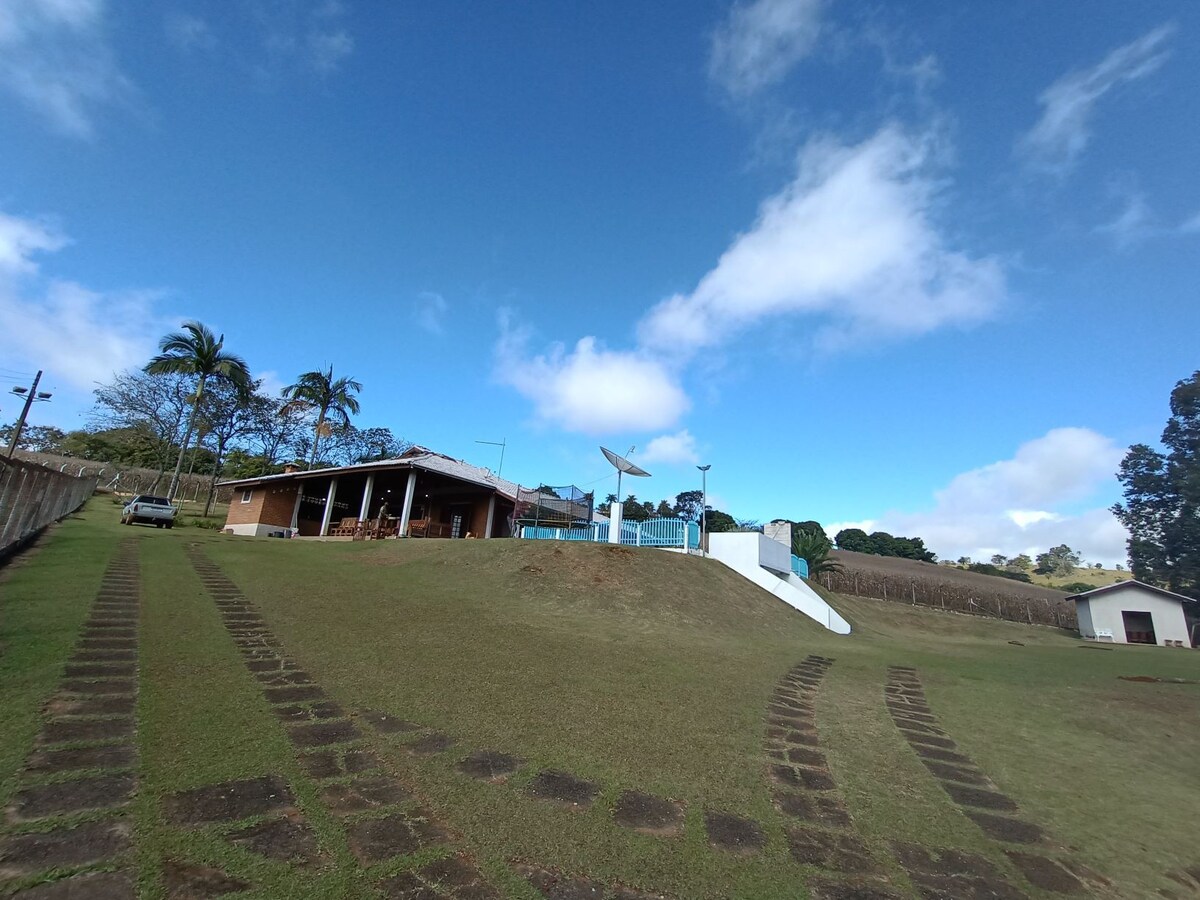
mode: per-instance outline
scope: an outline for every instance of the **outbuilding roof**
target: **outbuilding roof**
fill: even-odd
[[[1187,597],[1155,586],[1131,579],[1069,596],[1067,599],[1075,601],[1086,599],[1090,600],[1101,594],[1113,593],[1135,586],[1181,602],[1196,602],[1194,598]]]
[[[518,488],[517,484],[497,476],[487,469],[469,464],[415,445],[399,457],[339,467],[332,467],[227,481],[219,485],[227,487],[250,487],[293,480],[305,480],[347,473],[387,471],[399,471],[407,469],[417,469],[431,472],[491,489],[508,498],[515,500]]]

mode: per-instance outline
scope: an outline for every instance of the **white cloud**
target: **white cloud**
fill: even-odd
[[[0,4],[0,88],[48,120],[53,127],[67,135],[87,138],[92,132],[94,114],[99,108],[128,101],[133,92],[132,83],[118,70],[105,36],[105,0],[10,0]]]
[[[167,15],[164,26],[168,40],[177,47],[184,51],[213,49],[217,43],[216,37],[208,23],[198,16],[179,12],[172,12]]]
[[[308,46],[309,58],[314,69],[321,73],[330,73],[337,69],[342,59],[351,54],[354,48],[354,40],[346,30],[338,28],[331,30],[314,30],[308,34]]]
[[[649,463],[660,462],[670,465],[678,465],[699,464],[699,459],[695,438],[686,428],[676,433],[661,435],[653,438],[639,456],[639,461]]]
[[[66,244],[66,238],[43,223],[0,213],[0,357],[16,368],[46,370],[48,384],[62,383],[88,391],[96,380],[108,379],[114,371],[143,363],[153,351],[155,340],[171,323],[154,312],[159,292],[142,290],[99,292],[72,281],[43,277],[33,255],[57,250]]]
[[[969,325],[990,317],[1005,295],[1005,278],[999,262],[993,257],[975,258],[951,249],[932,221],[938,193],[935,167],[941,148],[934,135],[913,135],[891,125],[857,146],[846,146],[829,139],[811,140],[800,156],[798,177],[782,191],[764,202],[752,229],[738,237],[691,293],[672,296],[655,306],[638,326],[642,345],[660,352],[691,351],[725,341],[733,331],[773,316],[804,314],[823,316],[827,321],[817,338],[829,350],[859,338],[919,335],[947,325]]]
[[[276,370],[265,370],[252,375],[253,380],[260,382],[260,391],[270,397],[279,397],[287,385]]]
[[[1082,553],[1084,559],[1108,563],[1125,562],[1126,531],[1105,507],[1069,512],[1063,508],[1094,496],[1097,491],[1115,482],[1115,471],[1124,452],[1109,438],[1086,428],[1059,428],[1020,446],[1013,457],[960,474],[935,495],[932,509],[915,512],[890,511],[870,520],[870,529],[920,538],[942,558],[986,559],[993,554],[1038,553],[1063,542]]]
[[[435,335],[441,335],[444,331],[444,321],[448,308],[447,302],[442,295],[435,292],[426,291],[419,293],[414,303],[416,323],[424,330]]]
[[[820,31],[823,0],[754,0],[736,3],[730,11],[728,19],[714,32],[709,63],[710,76],[734,97],[745,97],[781,80],[791,68],[811,52]]]
[[[561,429],[595,435],[616,432],[656,430],[672,426],[691,404],[671,372],[660,362],[641,353],[606,350],[593,336],[580,339],[570,351],[562,344],[553,344],[545,354],[528,354],[528,330],[513,327],[509,313],[501,313],[501,335],[496,354],[496,379],[515,388],[533,402],[538,418]]]
[[[1122,211],[1113,219],[1096,227],[1095,232],[1112,236],[1118,247],[1126,248],[1151,235],[1156,231],[1154,224],[1154,215],[1143,192],[1139,190],[1131,190],[1124,195]]]
[[[271,80],[279,77],[284,69],[298,66],[325,75],[332,74],[354,50],[355,40],[343,24],[347,9],[340,2],[314,2],[310,0],[275,0],[270,6],[258,7],[258,17],[264,32],[264,45],[268,53],[268,60],[259,72]]]
[[[1113,50],[1098,64],[1092,68],[1070,72],[1049,86],[1038,98],[1043,110],[1041,118],[1019,143],[1019,147],[1034,168],[1061,176],[1072,168],[1090,141],[1090,123],[1096,104],[1116,86],[1143,78],[1157,70],[1170,54],[1165,45],[1175,30],[1173,25],[1167,24],[1158,27],[1130,43]]]

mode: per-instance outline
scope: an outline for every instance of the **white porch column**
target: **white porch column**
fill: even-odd
[[[330,527],[333,509],[333,505],[336,498],[336,492],[338,477],[332,476],[329,486],[322,521],[320,533],[321,537],[327,535]]]
[[[619,544],[621,535],[621,527],[623,507],[619,503],[615,502],[610,505],[610,518],[609,543]]]
[[[366,521],[368,514],[370,500],[373,492],[374,482],[374,472],[367,474],[366,483],[361,504],[358,520],[360,524]]]
[[[495,508],[495,494],[490,495],[486,521],[483,537],[488,539],[492,536]]]
[[[405,494],[400,518],[399,533],[399,537],[407,537],[411,514],[411,510],[415,494],[415,490],[417,477],[417,473],[415,469],[411,469],[406,483]]]
[[[303,483],[298,483],[296,497],[290,526],[293,531],[298,529],[298,517],[303,495]]]

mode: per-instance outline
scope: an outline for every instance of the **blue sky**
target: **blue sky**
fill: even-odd
[[[363,381],[361,425],[385,425],[412,441],[494,468],[499,452],[474,441],[507,439],[504,475],[523,481],[615,487],[596,445],[627,449],[655,476],[630,488],[653,500],[698,486],[697,462],[709,463],[714,503],[743,518],[812,518],[922,536],[940,556],[1012,554],[1065,541],[1093,560],[1121,560],[1124,535],[1109,513],[1121,447],[1158,437],[1173,384],[1195,370],[1200,250],[1200,5],[1126,2],[854,4],[832,0],[579,4],[389,3],[262,0],[242,4],[19,0],[0,11],[0,376],[43,368],[55,401],[37,406],[34,420],[71,427],[83,421],[94,382],[147,359],[160,335],[189,317],[212,325],[270,386],[323,364]]]

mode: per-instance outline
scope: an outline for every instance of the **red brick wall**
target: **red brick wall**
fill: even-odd
[[[235,489],[228,512],[226,526],[250,524],[265,524],[282,527],[290,527],[296,498],[297,486],[293,483],[273,486],[258,486],[251,489],[251,498],[249,502],[242,503],[243,490]]]

